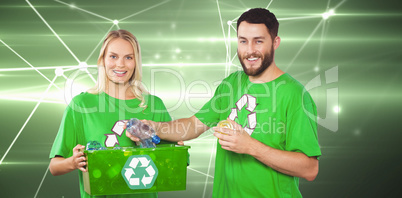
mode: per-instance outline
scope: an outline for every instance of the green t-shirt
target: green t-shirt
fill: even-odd
[[[320,156],[321,152],[318,143],[316,117],[316,107],[310,95],[300,83],[286,73],[271,82],[257,84],[250,82],[248,77],[243,71],[233,73],[223,81],[217,88],[213,98],[203,106],[201,110],[195,115],[200,121],[210,127],[216,126],[217,122],[230,118],[242,126],[252,137],[265,144],[276,149],[303,153],[309,156]],[[218,142],[215,165],[215,172],[213,188],[213,197],[219,198],[264,197],[302,197],[298,187],[300,178],[287,175],[277,171],[266,165],[249,155],[236,153],[222,149]]]
[[[126,120],[134,118],[165,122],[172,120],[161,99],[152,95],[144,95],[147,107],[146,109],[139,107],[140,100],[136,99],[128,100],[120,100],[112,97],[104,93],[97,95],[86,93],[82,93],[74,98],[67,107],[64,113],[63,118],[58,133],[51,150],[50,154],[50,158],[57,156],[61,156],[65,158],[71,157],[73,153],[72,149],[78,144],[85,145],[89,141],[97,141],[104,146],[107,138],[106,134],[113,134],[112,128],[118,120]],[[125,136],[125,132],[120,136],[116,135],[119,145],[116,146],[126,147],[135,146],[135,143]],[[157,197],[157,193],[148,193],[146,194],[108,196],[95,196],[98,197],[117,197],[121,198],[125,197],[146,198]],[[94,197],[85,192],[83,183],[82,172],[78,170],[79,176],[79,181],[81,197]],[[161,143],[171,143],[162,140]]]

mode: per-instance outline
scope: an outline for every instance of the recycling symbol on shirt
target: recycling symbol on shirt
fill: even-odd
[[[113,126],[111,130],[114,133],[108,134],[103,134],[107,137],[104,144],[105,144],[106,147],[113,147],[117,144],[118,145],[120,145],[118,139],[117,134],[120,138],[121,137],[125,129],[125,122],[129,121],[127,120],[118,120]]]
[[[247,123],[244,127],[244,130],[250,135],[252,134],[256,127],[257,120],[256,117],[256,112],[253,112],[255,109],[257,105],[256,101],[256,97],[252,96],[248,94],[244,94],[235,104],[237,108],[232,108],[230,113],[229,118],[230,119],[234,121],[238,116],[238,112],[242,110],[242,109],[247,103],[247,107],[245,108],[249,113],[247,116]]]
[[[148,155],[134,155],[129,157],[124,166],[121,172],[122,175],[127,184],[130,189],[148,189],[152,187],[158,175],[158,170],[156,166],[152,160]]]

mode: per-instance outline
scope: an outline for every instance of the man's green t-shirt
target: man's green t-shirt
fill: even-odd
[[[164,122],[172,120],[161,99],[152,95],[144,95],[147,107],[146,109],[139,107],[140,100],[136,99],[128,100],[122,100],[114,98],[104,93],[96,95],[87,93],[82,93],[74,98],[67,107],[64,113],[63,118],[58,133],[51,150],[50,154],[50,158],[57,156],[61,156],[65,158],[71,157],[73,153],[72,149],[78,144],[85,145],[89,141],[98,141],[103,147],[107,138],[107,134],[113,134],[112,128],[118,120],[127,120],[133,118],[143,119]],[[135,143],[125,136],[125,132],[120,136],[116,135],[119,144],[114,146],[128,147],[135,146]],[[98,197],[114,197],[122,198],[124,197],[147,198],[157,197],[157,193],[148,193],[146,194],[123,195],[109,196],[95,196]],[[79,181],[81,197],[94,197],[85,192],[83,183],[82,172],[78,170],[79,176]],[[161,140],[161,143],[170,143],[165,141]]]
[[[321,152],[318,144],[316,114],[316,107],[310,95],[300,83],[286,73],[274,80],[266,83],[252,83],[243,71],[230,74],[217,88],[213,98],[203,106],[201,110],[195,115],[200,121],[210,127],[216,126],[219,121],[229,118],[241,125],[252,137],[265,144],[276,149],[303,153],[309,156],[320,156]],[[277,171],[266,165],[249,155],[236,153],[222,149],[218,142],[216,157],[213,190],[213,197],[219,198],[264,197],[302,197],[299,188],[299,178],[287,175]]]

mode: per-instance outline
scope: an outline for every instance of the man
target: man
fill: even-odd
[[[187,140],[196,138],[210,127],[214,127],[215,135],[218,139],[213,190],[213,197],[302,197],[298,188],[299,176],[312,182],[318,173],[318,158],[321,154],[317,139],[316,108],[312,98],[300,83],[277,67],[274,60],[274,53],[281,41],[277,34],[279,24],[274,14],[265,9],[256,8],[243,13],[237,22],[238,46],[238,56],[244,71],[233,73],[223,81],[217,88],[213,98],[203,106],[201,110],[192,117],[163,123],[145,121],[157,130],[160,137],[169,141]],[[215,127],[218,122],[228,119],[235,129]],[[139,140],[135,137],[127,134],[134,142]]]

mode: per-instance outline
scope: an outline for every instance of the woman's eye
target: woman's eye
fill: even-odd
[[[110,58],[114,59],[117,58],[116,56],[112,55],[110,55]]]
[[[130,60],[134,58],[131,57],[126,57],[126,59]]]

